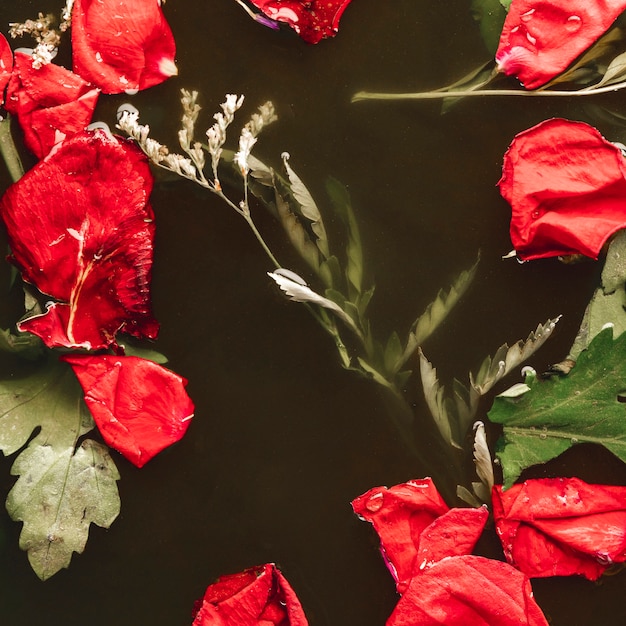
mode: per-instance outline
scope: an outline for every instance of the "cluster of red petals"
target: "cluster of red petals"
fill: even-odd
[[[14,263],[21,269],[24,279],[55,300],[44,314],[29,318],[19,325],[20,329],[36,334],[50,347],[100,349],[115,344],[115,335],[121,331],[140,337],[156,338],[158,326],[151,313],[149,289],[152,263],[154,230],[153,213],[148,201],[152,186],[152,176],[143,153],[132,143],[99,131],[80,133],[59,144],[53,152],[7,190],[0,204],[0,213],[6,225]]]
[[[75,0],[72,12],[72,50],[74,71],[101,89],[103,93],[112,94],[144,89],[158,84],[177,73],[174,61],[176,51],[174,38],[161,10],[159,0]]]
[[[318,43],[321,39],[332,37],[337,33],[341,16],[351,0],[249,0],[252,4],[261,10],[265,15],[273,20],[286,23],[297,32],[300,37],[305,41],[312,44]]]
[[[86,403],[106,443],[120,452],[137,467],[141,467],[162,450],[181,439],[185,433],[193,416],[194,406],[185,389],[187,380],[149,360],[131,356],[93,355],[67,355],[61,358],[71,365],[83,389]]]
[[[373,525],[381,539],[381,547],[401,597],[387,622],[387,626],[439,626],[443,624],[461,624],[471,626],[547,626],[547,621],[534,600],[528,577],[506,563],[470,555],[488,519],[487,509],[448,509],[431,480],[426,478],[388,488],[382,487],[374,488],[354,500],[352,504],[355,513]]]
[[[193,626],[307,626],[308,622],[297,596],[285,578],[275,565],[271,563],[247,569],[240,573],[223,576],[207,588],[200,608],[194,619]]]
[[[39,158],[46,156],[54,145],[66,137],[83,130],[90,122],[98,99],[99,91],[79,76],[60,66],[52,64],[46,64],[37,69],[33,65],[31,56],[20,52],[16,52],[13,72],[7,89],[6,106],[8,111],[16,116],[23,131],[26,146]]]
[[[616,486],[590,485],[576,478],[530,480],[504,491],[500,485],[493,488],[494,516],[507,561],[532,578],[537,577],[580,575],[595,581],[611,564],[626,561],[626,487]]]
[[[608,30],[617,17],[626,9],[626,0],[513,0],[505,21],[496,55],[496,59],[499,69],[506,74],[516,76],[527,89],[534,89],[543,85],[559,74]]]
[[[13,54],[10,45],[4,36],[0,34],[0,106],[4,101],[4,90],[8,83],[11,76],[13,64]]]
[[[517,135],[505,155],[502,177],[498,184],[502,195],[510,204],[512,209],[510,232],[512,243],[519,257],[524,260],[563,255],[580,254],[596,259],[603,245],[612,234],[626,226],[626,161],[620,148],[604,139],[598,131],[587,124],[559,119],[550,119]]]

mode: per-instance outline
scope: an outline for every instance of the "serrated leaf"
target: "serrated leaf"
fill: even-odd
[[[330,254],[327,233],[318,207],[309,191],[297,174],[292,169],[288,161],[289,157],[285,152],[283,155],[283,163],[288,176],[292,193],[299,204],[302,215],[308,219],[311,223],[311,228],[317,239],[315,243],[320,251],[323,257],[328,258]]]
[[[11,473],[20,476],[7,498],[7,509],[12,518],[24,522],[20,543],[28,551],[31,565],[40,578],[46,579],[70,563],[73,551],[82,552],[91,522],[107,527],[119,513],[119,499],[115,482],[118,473],[105,450],[98,444],[85,442],[76,452],[78,439],[91,430],[95,424],[84,403],[82,391],[69,366],[52,360],[27,378],[0,382],[0,449],[6,455],[12,454],[29,442],[14,462]],[[27,442],[38,427],[39,431],[32,441]]]
[[[329,178],[326,183],[326,187],[336,212],[346,228],[348,237],[346,249],[347,265],[345,271],[349,289],[350,298],[354,303],[363,290],[363,270],[364,264],[362,242],[359,227],[351,205],[350,197],[345,186],[333,178]]]
[[[611,329],[607,329],[598,335],[581,355],[576,365],[567,377],[554,377],[544,380],[530,380],[531,390],[516,399],[496,398],[488,419],[504,426],[503,435],[498,444],[497,455],[503,467],[505,488],[509,486],[519,477],[522,470],[532,465],[544,463],[560,454],[576,443],[589,442],[603,445],[626,463],[626,406],[618,401],[618,394],[625,388],[626,364],[624,357],[626,346],[626,333],[613,341]]]

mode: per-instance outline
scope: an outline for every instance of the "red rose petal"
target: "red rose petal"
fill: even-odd
[[[184,389],[187,383],[185,379],[149,360],[131,356],[123,357],[107,355],[83,356],[65,356],[61,358],[71,365],[85,393],[85,400],[102,435],[107,444],[120,452],[137,467],[141,467],[162,450],[182,438],[188,427],[194,411],[194,405]]]
[[[13,54],[10,45],[4,36],[0,34],[0,105],[4,103],[4,90],[8,83],[12,73],[13,61]]]
[[[174,62],[176,49],[172,33],[156,0],[75,0],[72,12],[72,42],[74,71],[102,89],[107,94],[144,89],[159,84],[177,72]]]
[[[441,560],[413,578],[387,621],[387,626],[440,626],[444,624],[468,626],[547,626],[548,622],[534,600],[529,579],[506,563],[476,556],[456,556]]]
[[[604,139],[597,130],[587,124],[552,118],[516,136],[504,157],[503,174],[498,184],[502,195],[512,206],[511,239],[519,258],[526,260],[579,253],[595,259],[608,238],[618,230],[626,227],[626,161],[618,147]]]
[[[401,594],[419,566],[417,549],[422,532],[434,521],[449,510],[430,478],[415,480],[389,488],[383,487],[376,487],[355,499],[352,503],[353,510],[360,517],[373,525],[381,540],[381,550],[396,584],[398,590]]]
[[[15,52],[15,65],[7,91],[6,108],[12,114],[16,115],[24,134],[25,145],[38,157],[42,158],[47,155],[52,147],[66,136],[82,131],[90,122],[98,99],[99,91],[79,76],[60,66],[52,64],[43,65],[39,69],[33,68],[32,57],[20,52]]]
[[[296,31],[304,41],[314,44],[319,42],[323,38],[333,37],[337,33],[340,19],[350,0],[249,0],[252,4],[261,10],[265,15],[273,20],[286,23]]]
[[[241,573],[223,576],[207,588],[201,607],[194,620],[193,626],[308,626],[307,621],[297,596],[284,577],[274,564],[267,564],[245,570]]]
[[[19,326],[38,335],[50,346],[101,348],[114,344],[116,332],[122,331],[138,336],[155,338],[159,326],[151,315],[149,286],[152,262],[154,229],[153,213],[147,201],[152,187],[152,177],[144,155],[130,142],[97,131],[81,133],[60,144],[50,156],[38,164],[7,191],[0,204],[0,211],[7,227],[14,262],[21,268],[24,279],[59,302],[47,315],[28,319]]]
[[[626,561],[626,487],[590,485],[576,478],[530,480],[504,491],[500,485],[493,488],[494,518],[507,560],[531,577],[562,576],[580,574],[592,580],[596,579],[613,563]]]
[[[504,23],[496,56],[496,60],[501,71],[508,75],[515,75],[527,89],[534,89],[543,85],[559,74],[608,30],[617,17],[626,9],[626,0],[513,0]]]

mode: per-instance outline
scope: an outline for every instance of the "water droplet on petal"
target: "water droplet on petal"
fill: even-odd
[[[369,511],[373,513],[378,512],[382,508],[383,504],[383,494],[379,492],[373,495],[369,498],[365,504],[365,508]]]
[[[578,15],[573,15],[568,18],[566,22],[565,27],[569,32],[577,32],[581,28],[582,24],[582,20]]]
[[[522,22],[529,22],[532,18],[535,11],[535,9],[533,8],[520,15],[520,18]]]

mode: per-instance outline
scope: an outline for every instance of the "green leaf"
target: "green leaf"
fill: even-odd
[[[7,498],[7,509],[13,520],[24,522],[19,545],[27,551],[31,565],[38,576],[45,580],[69,564],[73,552],[83,552],[91,522],[107,528],[118,515],[120,506],[116,483],[119,476],[106,448],[98,443],[86,439],[76,450],[79,438],[94,428],[93,421],[84,403],[82,391],[69,366],[53,361],[38,369],[33,375],[20,380],[0,381],[0,450],[8,456],[28,444],[15,460],[10,473],[19,477]],[[36,429],[40,430],[32,440],[28,441]]]
[[[16,335],[12,334],[9,329],[0,329],[0,351],[16,354],[30,360],[35,360],[41,357],[44,353],[44,349],[42,341],[37,337],[30,333],[20,333]]]
[[[482,38],[488,51],[492,54],[496,52],[507,11],[500,0],[472,0],[471,7],[471,12],[474,19],[478,24]]]
[[[553,377],[543,381],[527,380],[531,389],[517,398],[497,397],[489,414],[489,419],[504,426],[503,435],[497,446],[497,455],[503,467],[505,487],[510,486],[525,468],[554,458],[576,443],[589,442],[603,445],[626,463],[626,406],[618,401],[618,395],[626,385],[626,361],[624,355],[626,348],[626,333],[614,341],[611,330],[607,329],[595,337],[567,377]]]

